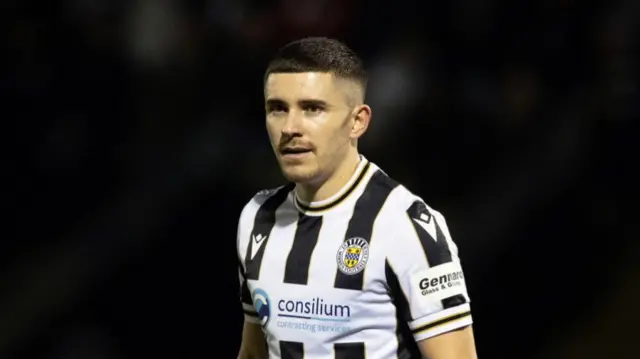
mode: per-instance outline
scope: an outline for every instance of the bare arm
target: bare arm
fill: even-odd
[[[466,327],[420,341],[418,344],[423,356],[430,359],[477,359],[473,330],[471,326]]]
[[[237,359],[268,359],[268,353],[264,335],[259,324],[256,324],[245,321],[244,323],[242,335],[242,340],[239,353]]]

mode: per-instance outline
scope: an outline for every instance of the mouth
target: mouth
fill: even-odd
[[[291,158],[300,157],[312,151],[310,148],[298,147],[285,147],[280,150],[281,155],[284,157]]]

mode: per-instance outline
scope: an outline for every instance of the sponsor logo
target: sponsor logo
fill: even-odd
[[[450,262],[421,271],[413,275],[413,281],[417,286],[422,296],[434,300],[440,300],[458,294],[466,294],[466,287],[464,279],[464,274],[459,262]]]
[[[277,306],[279,318],[280,317],[307,319],[341,322],[350,321],[351,315],[351,310],[350,306],[346,305],[326,303],[323,298],[317,297],[307,301],[299,300],[291,300],[283,299],[279,300]]]
[[[461,281],[465,279],[462,271],[458,271],[456,272],[448,273],[435,278],[426,277],[421,280],[419,285],[423,295],[427,295],[430,290],[443,289],[449,288],[453,286],[457,286],[461,285]]]
[[[261,289],[257,288],[252,292],[253,303],[259,318],[262,326],[266,326],[270,319],[271,315],[271,303],[269,297],[265,291]]]
[[[432,220],[432,216],[430,214],[426,213],[421,213],[419,217],[420,218],[412,218],[414,222],[415,222],[419,225],[431,236],[434,241],[437,241],[437,232],[435,220]]]
[[[250,259],[253,259],[262,245],[266,240],[268,236],[264,236],[261,234],[257,234],[259,235],[252,235],[252,242],[253,240],[251,251],[251,255]]]
[[[369,257],[369,244],[364,238],[354,237],[346,240],[339,248],[336,256],[338,268],[342,273],[349,275],[353,275],[361,272],[365,267]]]
[[[342,333],[351,330],[347,323],[351,321],[352,315],[352,308],[348,305],[339,303],[331,302],[320,297],[308,299],[293,299],[291,298],[271,299],[264,290],[256,288],[253,292],[253,298],[255,307],[263,327],[275,325],[278,328],[308,331],[313,333],[322,332],[331,332]]]

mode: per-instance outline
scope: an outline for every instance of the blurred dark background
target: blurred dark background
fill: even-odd
[[[367,99],[374,112],[372,126],[361,146],[364,154],[446,216],[467,272],[480,358],[638,358],[640,257],[635,225],[638,215],[633,176],[635,139],[630,123],[638,117],[638,1],[583,2],[575,0],[503,1],[446,1],[274,0],[269,2],[208,0],[67,0],[37,4],[4,0],[0,6],[4,33],[3,119],[9,120],[7,206],[11,214],[0,244],[0,358],[117,359],[169,356],[181,358],[236,358],[242,322],[234,254],[236,224],[241,207],[259,190],[282,182],[264,130],[262,75],[267,61],[279,46],[304,35],[338,36],[364,57],[372,75]]]

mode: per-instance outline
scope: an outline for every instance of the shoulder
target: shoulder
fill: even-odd
[[[378,168],[376,173],[371,180],[371,184],[377,190],[390,192],[385,207],[385,217],[396,219],[400,217],[405,218],[413,218],[427,220],[433,216],[440,217],[440,213],[428,205],[423,198],[401,183],[391,177],[382,170]]]
[[[254,195],[244,206],[238,219],[237,234],[237,244],[240,252],[241,251],[245,250],[250,236],[250,232],[253,228],[255,219],[258,214],[259,210],[270,202],[274,204],[274,208],[282,202],[293,188],[293,185],[284,185],[274,188],[261,190]]]
[[[293,188],[293,184],[287,184],[275,188],[263,189],[259,191],[247,202],[245,204],[241,213],[241,218],[242,218],[256,212],[261,207],[269,200],[278,200],[279,197],[281,201],[285,199],[284,198]]]
[[[439,238],[442,234],[446,239],[451,237],[444,216],[437,210],[428,205],[423,198],[401,183],[381,172],[385,177],[377,176],[380,188],[391,189],[385,204],[376,219],[375,232],[380,239],[387,253],[400,253],[404,256],[407,248],[413,248],[412,250],[421,251],[423,247],[410,247],[422,242],[427,234],[431,238]],[[451,246],[450,241],[446,242]]]

